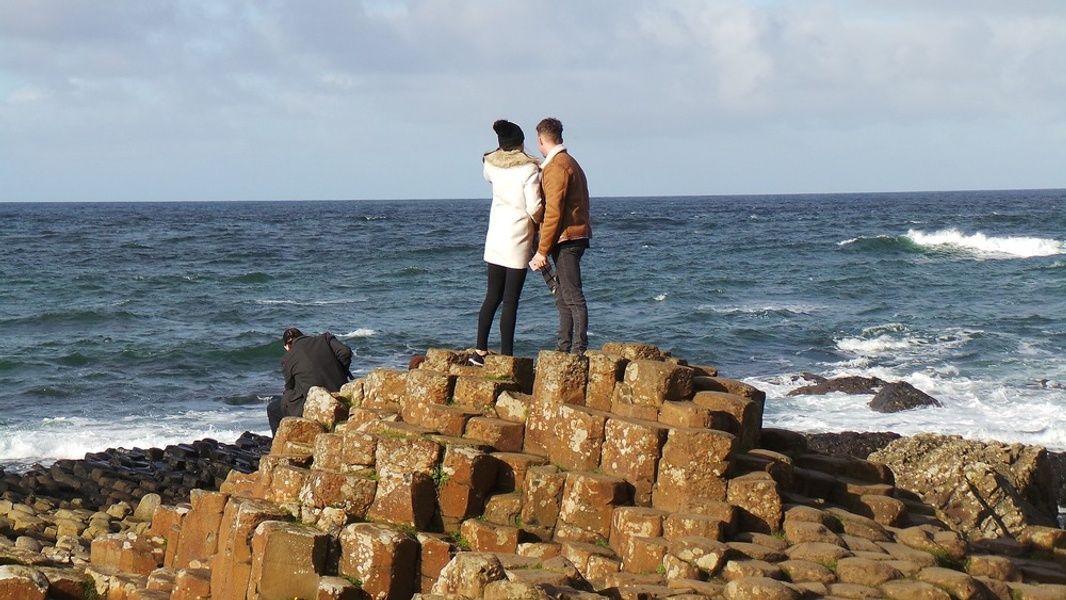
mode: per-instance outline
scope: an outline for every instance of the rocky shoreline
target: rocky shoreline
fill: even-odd
[[[246,432],[231,444],[219,442],[210,438],[159,448],[108,449],[97,453],[89,453],[81,460],[60,459],[47,466],[35,465],[19,472],[6,472],[0,467],[0,496],[43,497],[60,502],[75,503],[76,507],[96,510],[120,502],[135,502],[146,494],[156,493],[167,503],[184,501],[194,488],[217,489],[232,469],[249,474],[257,469],[259,458],[269,450],[270,438]]]
[[[234,445],[205,440],[158,449],[112,450],[19,473],[0,473],[0,599],[214,600],[269,599],[331,600],[559,598],[785,600],[822,597],[1040,600],[1066,598],[1066,531],[1044,525],[1053,472],[1043,451],[949,439],[927,442],[959,455],[983,452],[965,463],[1002,463],[962,475],[962,492],[997,504],[971,511],[951,489],[960,478],[949,468],[931,491],[908,469],[930,451],[920,440],[889,433],[802,434],[762,427],[763,392],[645,344],[615,344],[582,358],[546,351],[537,360],[491,356],[484,368],[467,367],[464,351],[433,350],[415,371],[377,370],[334,395],[318,389],[309,399],[303,418],[287,418],[273,440],[245,433]],[[876,451],[887,463],[867,461]]]
[[[852,457],[866,460],[873,453],[883,449],[891,443],[905,436],[892,432],[858,432],[847,431],[830,433],[804,433],[810,448],[817,452],[833,456]],[[1062,516],[1066,507],[1066,452],[1047,451],[1048,459],[1058,484],[1056,488],[1055,497]]]
[[[79,460],[58,460],[48,466],[35,465],[19,472],[8,472],[0,467],[0,564],[20,564],[83,567],[89,563],[91,541],[99,536],[112,533],[145,532],[158,505],[187,502],[193,488],[217,490],[231,471],[250,473],[257,469],[260,457],[270,450],[270,438],[246,432],[231,444],[206,439],[159,448],[110,449],[90,454]]]

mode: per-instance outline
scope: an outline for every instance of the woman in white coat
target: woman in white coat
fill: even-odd
[[[492,126],[498,137],[499,149],[483,155],[484,178],[492,184],[492,199],[484,255],[487,266],[488,285],[485,298],[479,313],[476,349],[476,355],[470,359],[473,364],[484,365],[483,358],[487,353],[489,331],[498,308],[503,308],[500,320],[501,355],[513,355],[514,334],[519,300],[526,276],[528,263],[533,254],[536,227],[542,218],[544,208],[540,185],[539,161],[524,152],[524,134],[519,126],[506,120],[498,120]]]

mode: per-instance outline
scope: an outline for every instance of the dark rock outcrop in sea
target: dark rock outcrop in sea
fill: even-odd
[[[891,413],[923,407],[941,407],[942,405],[939,401],[906,382],[901,381],[885,383],[868,404],[875,411],[885,413]]]
[[[804,434],[812,451],[833,456],[848,456],[865,460],[873,452],[883,448],[893,441],[901,437],[900,434],[892,432],[848,432]]]
[[[878,378],[855,376],[846,376],[825,380],[814,384],[802,386],[788,392],[787,396],[812,395],[822,395],[836,392],[848,394],[873,394],[887,382]]]

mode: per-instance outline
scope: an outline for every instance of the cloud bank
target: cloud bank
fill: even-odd
[[[1066,10],[1059,2],[969,2],[963,12],[955,2],[609,1],[519,3],[446,0],[179,2],[98,3],[78,0],[0,0],[0,200],[176,200],[479,197],[486,193],[479,172],[480,154],[495,144],[489,124],[500,116],[520,122],[530,138],[537,119],[550,114],[565,121],[568,144],[588,170],[594,195],[699,194],[1066,186]]]

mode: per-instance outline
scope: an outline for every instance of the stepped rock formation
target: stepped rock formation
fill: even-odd
[[[317,388],[308,397],[303,418],[286,418],[255,473],[232,471],[219,491],[194,490],[188,503],[156,507],[148,531],[103,535],[93,540],[88,576],[92,593],[109,600],[335,600],[568,598],[785,599],[824,597],[873,598],[1066,598],[1066,535],[1054,528],[1028,528],[1023,539],[978,551],[936,519],[932,508],[896,496],[894,473],[880,463],[809,453],[803,435],[761,427],[765,394],[744,383],[719,376],[713,367],[690,365],[649,345],[612,343],[583,357],[543,351],[536,360],[489,355],[483,368],[467,366],[467,353],[433,348],[415,371],[378,369],[333,395]],[[0,570],[0,590],[18,589],[29,598],[41,591],[43,569],[14,570]]]
[[[1054,526],[1057,513],[1055,476],[1046,450],[1037,447],[967,440],[960,437],[935,434],[921,434],[896,440],[871,455],[870,459],[886,464],[898,475],[897,485],[918,495],[922,501],[934,507],[942,519],[955,525],[956,529],[970,538],[1021,536],[1028,525]]]

